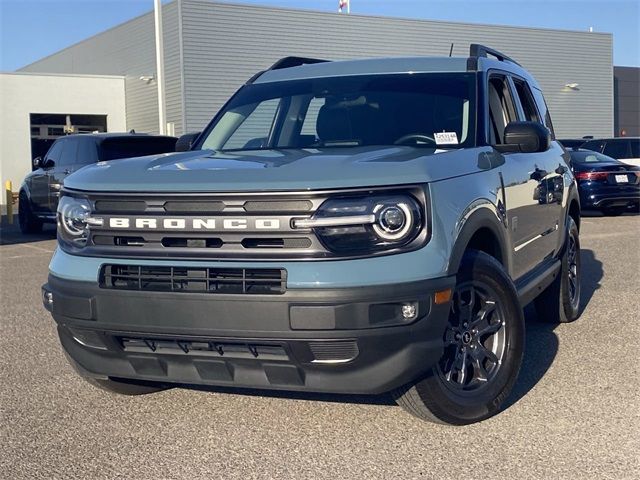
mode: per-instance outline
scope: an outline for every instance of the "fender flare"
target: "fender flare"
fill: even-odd
[[[559,244],[558,257],[561,257],[563,255],[566,245],[566,241],[567,233],[569,230],[570,209],[572,202],[577,203],[579,211],[579,218],[581,215],[581,208],[579,195],[577,190],[577,186],[574,181],[569,188],[567,198],[566,205],[564,209],[564,229],[563,229]],[[580,230],[580,221],[578,221],[578,230]]]
[[[31,202],[31,193],[29,189],[28,185],[25,181],[21,186],[19,190],[19,195],[24,192],[24,193],[26,196],[28,201]]]
[[[509,244],[507,236],[506,228],[495,212],[491,208],[484,207],[473,212],[468,218],[461,220],[464,224],[456,238],[451,253],[447,273],[450,275],[456,275],[462,262],[462,259],[471,239],[480,229],[485,228],[491,231],[493,235],[497,238],[499,243],[498,247],[501,255],[503,265],[509,273],[511,269],[511,257],[509,254]]]

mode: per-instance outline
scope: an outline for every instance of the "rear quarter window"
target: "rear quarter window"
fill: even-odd
[[[604,147],[604,141],[596,140],[592,140],[583,144],[581,148],[582,148],[598,152],[602,152],[602,151]]]
[[[607,141],[602,153],[613,158],[617,159],[621,159],[630,158],[630,142],[627,140],[615,140],[613,141]]]

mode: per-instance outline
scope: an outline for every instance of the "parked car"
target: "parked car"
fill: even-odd
[[[594,209],[599,210],[608,215],[618,215],[627,211],[638,211],[640,207],[640,167],[626,164],[610,157],[590,150],[582,149],[570,151],[572,167],[577,180],[582,209]]]
[[[621,138],[596,139],[585,142],[581,147],[582,148],[598,152],[615,159],[623,161],[628,164],[640,166],[640,137],[619,137]]]
[[[96,134],[68,135],[55,140],[43,159],[39,157],[33,160],[34,171],[27,175],[19,191],[19,225],[22,232],[26,234],[40,232],[44,223],[55,223],[59,196],[65,178],[80,168],[102,161],[157,154],[175,151],[176,137],[129,133],[102,133]]]
[[[552,122],[539,85],[525,69],[504,54],[473,44],[469,57],[376,59],[335,62],[289,57],[251,78],[214,118],[204,132],[181,137],[181,153],[126,160],[85,168],[67,178],[58,209],[58,244],[42,296],[45,307],[51,311],[70,362],[90,383],[113,392],[140,395],[181,383],[304,391],[370,394],[391,392],[399,404],[421,419],[456,425],[477,422],[497,413],[516,381],[526,345],[523,306],[535,300],[540,319],[551,322],[572,322],[580,315],[580,209],[577,188],[564,148],[553,139]]]

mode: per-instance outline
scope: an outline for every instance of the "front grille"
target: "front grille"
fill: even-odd
[[[202,193],[93,193],[86,195],[92,206],[92,215],[101,221],[91,225],[86,246],[82,250],[82,255],[103,258],[152,259],[196,259],[277,261],[288,260],[325,260],[350,255],[336,253],[328,248],[314,229],[294,228],[295,220],[312,218],[324,202],[332,198],[348,196],[364,196],[382,192],[389,194],[401,191],[395,188],[375,187],[376,188],[290,192]],[[422,187],[412,186],[401,189],[402,193],[410,193],[426,203]]]
[[[207,258],[275,260],[289,258],[325,258],[332,255],[312,231],[292,228],[292,218],[309,218],[326,199],[329,193],[302,193],[246,194],[126,194],[122,195],[106,194],[94,194],[89,196],[95,215],[103,219],[105,224],[93,226],[90,231],[90,238],[84,251],[84,255],[135,258]],[[116,219],[120,223],[112,225],[111,221]]]
[[[143,291],[227,294],[276,295],[285,293],[286,288],[286,271],[282,269],[211,268],[205,267],[132,266],[128,265],[106,265],[102,267],[100,278],[100,287],[109,289]]]

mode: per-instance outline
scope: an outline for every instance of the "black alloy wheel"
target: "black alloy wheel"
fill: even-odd
[[[454,293],[448,327],[445,336],[445,352],[438,366],[438,372],[446,386],[459,393],[470,392],[484,387],[494,379],[503,362],[507,338],[506,331],[507,327],[502,306],[497,299],[497,295],[490,286],[477,280],[457,286]]]

